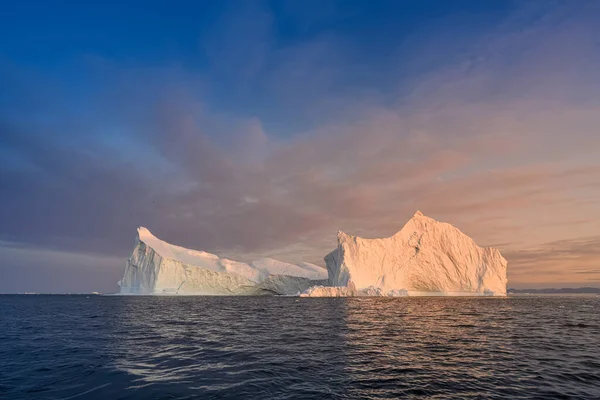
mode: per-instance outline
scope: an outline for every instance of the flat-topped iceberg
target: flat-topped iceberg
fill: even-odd
[[[338,232],[338,247],[325,257],[328,273],[328,287],[323,288],[319,287],[311,288],[304,292],[303,296],[319,297],[354,296],[442,295],[447,296],[506,296],[507,262],[497,249],[478,247],[472,239],[450,224],[436,221],[417,212],[398,233],[388,238],[374,239],[366,239]]]
[[[267,258],[248,263],[229,260],[207,252],[188,249],[167,243],[155,237],[147,228],[139,227],[132,255],[127,261],[123,279],[119,282],[120,294],[238,295],[257,295],[268,294],[295,295],[304,291],[311,286],[326,284],[328,277],[326,269],[313,264],[303,263],[296,265]]]

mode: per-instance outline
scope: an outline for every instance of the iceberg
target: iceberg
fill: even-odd
[[[170,244],[157,238],[147,228],[139,227],[133,251],[126,263],[123,279],[119,282],[120,294],[160,294],[183,295],[261,295],[266,294],[297,295],[310,287],[327,284],[328,274],[325,268],[309,263],[301,263],[297,265],[266,258],[248,263],[229,260],[207,252],[193,250]]]
[[[119,283],[121,294],[228,295],[299,295],[303,297],[408,296],[506,296],[507,262],[497,249],[479,247],[472,239],[450,224],[434,220],[417,211],[399,232],[388,238],[365,239],[338,231],[338,247],[325,256],[326,269],[310,263],[292,264],[266,258],[247,263],[230,260],[207,252],[188,249],[170,244],[157,238],[146,228],[139,227],[133,252],[127,261],[123,278]]]
[[[449,296],[506,296],[507,273],[507,262],[497,249],[478,247],[472,239],[450,224],[436,221],[417,211],[398,233],[388,238],[366,239],[338,232],[338,247],[325,257],[328,273],[328,287],[318,287],[310,288],[301,295],[308,297],[365,296],[424,296],[436,295]]]

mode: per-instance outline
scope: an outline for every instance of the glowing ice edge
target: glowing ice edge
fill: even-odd
[[[338,232],[338,247],[325,257],[328,273],[328,287],[313,287],[301,294],[306,297],[379,296],[506,296],[507,272],[507,262],[497,249],[478,247],[472,239],[450,224],[436,221],[417,211],[399,232],[388,238],[366,239]]]

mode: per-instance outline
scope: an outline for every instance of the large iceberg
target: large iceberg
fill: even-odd
[[[229,260],[210,253],[188,249],[167,243],[157,238],[146,228],[140,226],[132,254],[127,262],[123,278],[119,283],[121,294],[148,294],[253,295],[269,294],[294,295],[302,292],[312,286],[326,284],[328,277],[327,270],[317,265],[306,263],[295,265],[267,258],[248,263]]]
[[[310,263],[291,264],[267,258],[248,263],[229,260],[207,252],[192,250],[169,244],[157,238],[145,228],[139,228],[134,250],[127,262],[123,279],[119,283],[121,294],[190,294],[213,295],[259,295],[266,294],[295,295],[300,293],[307,297],[396,296],[434,295],[443,296],[506,296],[507,262],[497,249],[478,247],[472,239],[450,224],[436,221],[417,212],[398,233],[388,238],[366,239],[338,232],[338,247],[325,257],[327,269]]]
[[[315,297],[340,296],[396,296],[400,295],[495,296],[506,296],[507,262],[497,249],[478,247],[472,239],[450,224],[436,221],[418,211],[399,232],[389,238],[367,239],[338,232],[338,247],[325,257],[328,273],[328,287],[317,287],[308,289],[302,295]]]

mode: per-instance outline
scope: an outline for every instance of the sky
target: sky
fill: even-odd
[[[509,288],[600,286],[600,24],[600,1],[433,1],[250,1],[136,2],[26,1],[4,3],[0,24],[0,292],[115,292],[140,225],[169,242],[245,261],[267,256],[291,262],[306,261],[324,265],[322,257],[336,246],[336,231],[369,237],[392,236],[418,210],[435,219],[451,223],[483,246],[497,247],[508,260]]]

